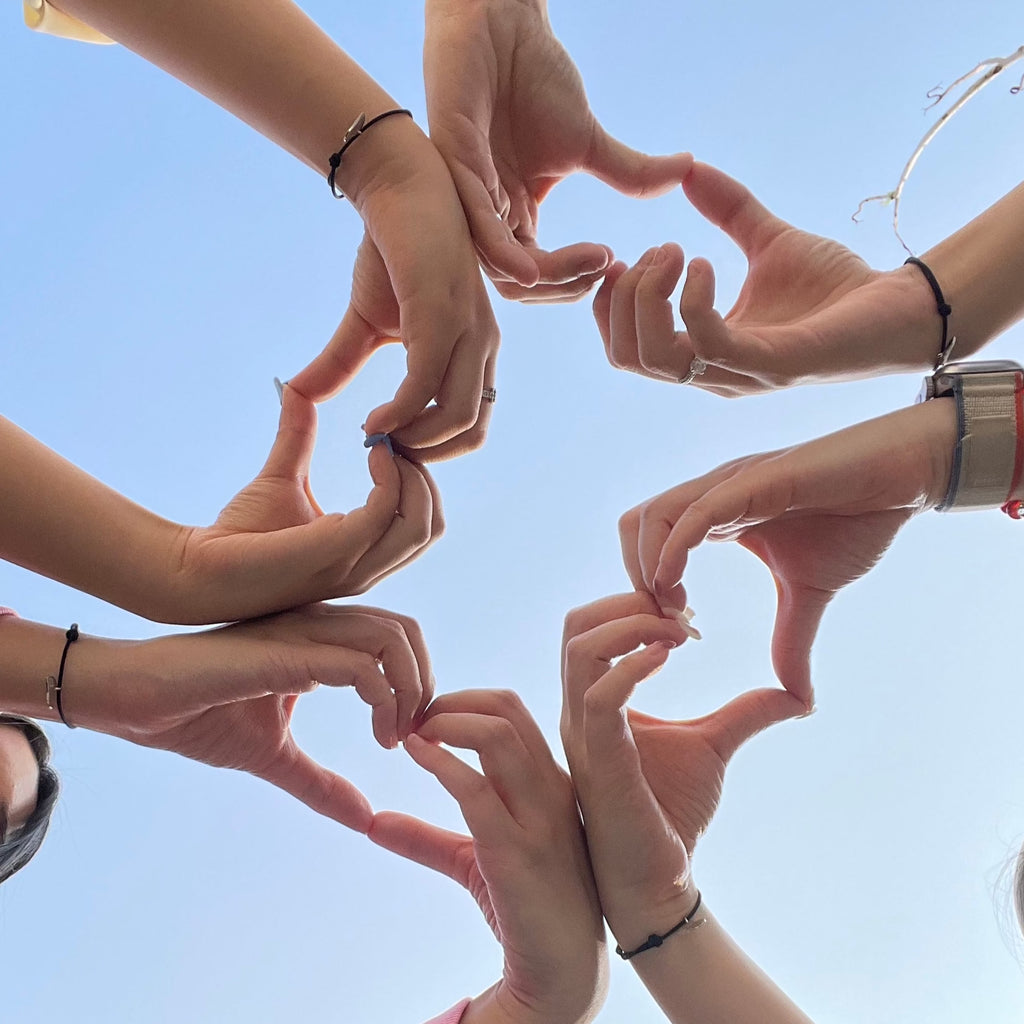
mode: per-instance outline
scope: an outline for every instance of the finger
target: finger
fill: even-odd
[[[686,634],[676,619],[648,613],[627,616],[600,624],[567,640],[564,650],[563,673],[564,711],[571,727],[576,729],[583,713],[585,693],[612,668],[612,661],[641,647],[659,643],[677,647],[686,641]]]
[[[602,760],[624,745],[633,749],[625,708],[636,687],[663,667],[669,656],[671,648],[663,642],[657,642],[622,658],[582,695],[582,732],[591,773],[602,769]],[[603,764],[605,772],[618,766]],[[635,750],[629,756],[635,756]]]
[[[467,713],[504,719],[512,724],[530,755],[538,765],[556,765],[550,749],[541,730],[518,694],[510,690],[488,689],[471,689],[440,695],[430,706],[425,717],[428,721],[438,715],[458,713]]]
[[[616,261],[606,271],[601,285],[594,298],[592,310],[606,353],[609,362],[614,366],[611,353],[611,345],[612,339],[610,317],[612,296],[614,287],[628,267],[623,261]]]
[[[381,444],[370,451],[368,460],[373,486],[364,505],[343,516],[332,514],[326,515],[309,524],[280,531],[266,537],[278,537],[291,546],[290,561],[284,563],[290,573],[304,575],[307,589],[311,579],[328,575],[329,581],[324,592],[310,593],[304,589],[305,601],[350,595],[355,592],[349,579],[354,568],[369,550],[380,541],[392,524],[401,501],[402,477],[395,458]]]
[[[375,607],[356,605],[319,604],[302,610],[308,636],[322,644],[343,644],[371,655],[383,668],[385,678],[398,697],[401,709],[400,725],[408,718],[405,709],[413,705],[413,701],[405,697],[417,694],[416,712],[425,707],[433,695],[434,683],[428,649],[420,626],[414,618]],[[402,739],[407,730],[401,729]]]
[[[464,853],[469,837],[443,829],[408,815],[391,811],[375,813],[368,835],[369,839],[377,845],[398,855],[444,875],[465,886],[467,877]]]
[[[400,737],[404,740],[427,708],[433,699],[436,686],[427,645],[420,624],[411,617],[390,612],[391,618],[400,625],[415,659],[421,695],[418,703],[409,715],[411,690],[408,695],[405,691],[398,693],[399,703],[399,727]]]
[[[681,337],[676,331],[673,310],[669,300],[681,276],[684,263],[684,253],[678,245],[669,243],[660,247],[636,286],[634,314],[639,360],[646,373],[677,382],[685,375],[694,355],[689,346],[681,343]]]
[[[461,712],[438,714],[428,718],[418,729],[416,735],[429,743],[442,743],[448,746],[472,750],[478,754],[484,774],[510,815],[524,827],[535,817],[538,807],[548,802],[551,790],[548,778],[540,770],[514,724],[502,717]]]
[[[434,493],[427,481],[426,472],[414,463],[396,455],[393,459],[401,481],[399,501],[388,528],[353,567],[349,575],[350,593],[363,593],[402,564],[418,556],[434,538]]]
[[[834,593],[789,583],[773,573],[778,597],[777,609],[771,647],[773,667],[777,677],[786,690],[801,700],[808,709],[813,705],[814,697],[810,663],[811,651],[824,613]]]
[[[746,187],[720,170],[706,163],[695,162],[690,172],[683,180],[683,189],[691,204],[707,219],[728,234],[749,258],[787,225],[762,205]]]
[[[362,589],[368,589],[383,579],[400,571],[420,557],[425,551],[444,535],[446,526],[441,496],[436,482],[425,466],[403,454],[402,460],[413,465],[419,473],[430,492],[431,502],[429,537],[425,545],[410,551],[407,555],[385,570],[380,571],[373,575],[372,583]],[[359,564],[353,572],[362,573],[366,567]]]
[[[742,694],[711,714],[697,721],[706,723],[710,728],[712,744],[722,760],[726,764],[740,747],[756,734],[779,722],[807,714],[808,708],[804,701],[784,690],[775,688],[766,688],[750,691]]]
[[[277,435],[260,476],[279,477],[304,480],[308,478],[310,462],[315,446],[317,423],[317,415],[314,403],[286,382],[281,389],[281,408]]]
[[[539,268],[531,252],[517,240],[502,213],[507,214],[508,195],[501,189],[504,209],[499,211],[495,206],[495,197],[487,189],[479,177],[467,169],[457,166],[453,173],[453,178],[469,224],[473,240],[486,264],[498,274],[529,288],[541,279]]]
[[[283,754],[273,766],[258,776],[293,796],[316,812],[364,834],[369,830],[373,817],[373,810],[368,800],[352,783],[315,762],[290,739]]]
[[[417,463],[431,463],[459,457],[479,449],[485,442],[494,410],[495,401],[483,399],[483,394],[486,389],[494,390],[496,382],[496,358],[493,354],[485,363],[481,397],[476,422],[462,433],[440,444],[417,447],[399,446],[400,451]]]
[[[629,510],[620,517],[618,525],[620,544],[624,565],[631,583],[636,591],[647,591],[647,586],[640,557],[639,536],[642,516],[646,506],[645,502]]]
[[[454,346],[448,368],[434,395],[435,402],[421,411],[410,421],[394,432],[394,438],[402,445],[413,450],[448,440],[464,433],[475,425],[479,417],[486,359],[486,354],[482,357],[474,339],[463,337]]]
[[[610,360],[613,366],[639,373],[644,372],[639,356],[635,314],[636,298],[636,288],[648,267],[653,261],[658,247],[651,247],[635,264],[620,275],[612,291],[609,316],[610,332]]]
[[[540,278],[536,284],[557,285],[570,284],[583,277],[603,273],[614,260],[613,254],[606,246],[595,243],[577,243],[552,251],[537,249],[531,251],[540,272]]]
[[[349,383],[369,357],[382,342],[376,331],[350,305],[337,329],[322,352],[306,367],[289,379],[288,385],[303,396],[314,402],[322,402],[333,396]]]
[[[411,619],[384,613],[378,618],[369,617],[375,627],[368,633],[367,644],[380,666],[389,689],[393,691],[396,710],[396,732],[399,739],[407,737],[421,709],[433,694],[433,682],[429,659],[419,626]]]
[[[737,342],[727,323],[714,308],[715,292],[715,277],[712,265],[704,259],[694,258],[689,264],[680,299],[680,313],[686,328],[686,338],[694,353],[710,365],[741,371],[748,355]]]
[[[515,824],[509,812],[488,779],[450,752],[424,739],[416,733],[411,733],[405,742],[406,749],[415,762],[436,777],[443,787],[458,803],[468,827],[474,838],[479,841],[494,841],[508,835],[508,829]]]
[[[763,483],[755,475],[737,473],[698,496],[676,512],[670,509],[671,516],[652,517],[659,524],[667,524],[673,518],[667,538],[659,544],[662,533],[661,525],[652,525],[652,537],[650,541],[641,540],[641,547],[646,549],[642,555],[646,574],[651,565],[655,565],[652,581],[652,592],[659,601],[665,600],[673,587],[679,583],[687,562],[689,552],[705,540],[712,530],[720,532],[741,522],[748,525],[771,518],[785,510],[788,500],[785,481],[776,481],[774,486]],[[769,489],[758,496],[765,507],[759,509],[756,519],[749,514],[755,497],[765,486]]]
[[[581,635],[605,623],[623,619],[635,615],[649,614],[655,616],[660,616],[660,609],[653,597],[644,592],[636,592],[608,596],[570,610],[565,617],[562,638],[562,647],[575,636]]]
[[[603,279],[604,273],[585,275],[569,283],[553,285],[539,284],[527,289],[511,283],[495,282],[495,288],[503,298],[525,304],[566,304],[578,301],[587,295],[599,281]]]
[[[692,154],[683,153],[666,156],[649,156],[627,146],[611,136],[597,123],[588,160],[584,169],[621,193],[638,198],[649,198],[662,194],[686,179],[694,165]]]
[[[389,680],[385,678],[377,661],[367,653],[360,652],[355,656],[361,661],[360,670],[354,677],[353,687],[362,701],[371,707],[372,711],[371,719],[374,736],[378,743],[386,749],[394,749],[399,741],[397,699]]]

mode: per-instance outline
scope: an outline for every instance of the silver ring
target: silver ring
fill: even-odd
[[[679,378],[678,383],[682,385],[691,384],[696,377],[704,374],[707,368],[707,364],[699,357],[694,357],[691,362],[688,371],[683,377]]]
[[[491,403],[496,402],[497,392],[494,387],[484,387],[482,390],[482,400]]]

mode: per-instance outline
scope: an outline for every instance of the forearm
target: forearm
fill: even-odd
[[[693,922],[665,940],[662,946],[642,952],[630,960],[640,979],[673,1024],[811,1024],[810,1020],[788,997],[736,944],[709,911],[702,905]],[[653,922],[634,910],[617,914],[610,923],[623,948],[632,949],[644,942],[654,926],[662,934],[676,923]],[[681,898],[680,906],[692,906],[697,899],[695,891]]]
[[[169,591],[184,542],[186,530],[149,512],[69,463],[9,421],[0,417],[0,509],[0,557],[143,616],[158,619],[172,618]]]
[[[256,5],[242,0],[148,0],[144,3],[124,0],[57,0],[56,6],[121,43],[219,104],[324,176],[329,172],[328,157],[338,149],[346,130],[361,112],[369,117],[400,105],[289,0],[264,0]],[[347,151],[336,178],[341,189],[358,204],[362,192],[370,186],[393,151],[430,144],[409,118],[388,118]]]
[[[928,251],[922,257],[934,273],[952,310],[950,317],[950,331],[957,339],[953,359],[975,353],[988,342],[1019,320],[1024,313],[1024,289],[1020,286],[1024,277],[1024,184],[1021,184],[957,232]]]

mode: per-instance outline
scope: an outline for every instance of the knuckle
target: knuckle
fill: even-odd
[[[563,635],[568,638],[567,643],[567,647],[580,633],[584,632],[587,621],[587,605],[583,605],[572,609],[565,615]]]
[[[521,698],[515,691],[508,689],[498,689],[493,691],[495,704],[503,717],[501,721],[513,730],[510,720],[513,715],[521,714],[526,710]]]
[[[512,748],[517,742],[518,734],[512,723],[505,718],[495,717],[488,721],[486,728],[487,737],[486,742],[488,746],[504,749]]]
[[[628,538],[631,539],[636,537],[639,531],[642,516],[645,506],[639,505],[628,510],[620,516],[618,523],[618,529],[620,537],[624,539]]]
[[[589,656],[588,646],[581,635],[572,635],[566,643],[565,648],[565,659],[567,663],[573,663],[585,659]]]

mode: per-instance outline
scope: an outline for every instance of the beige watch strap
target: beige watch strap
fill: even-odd
[[[1021,477],[1024,460],[1024,419],[1022,407],[1024,392],[1024,372],[1007,370],[1000,372],[959,375],[954,382],[954,395],[957,402],[959,437],[948,494],[939,509],[945,511],[974,510],[1000,508],[1009,500],[1024,496]]]

